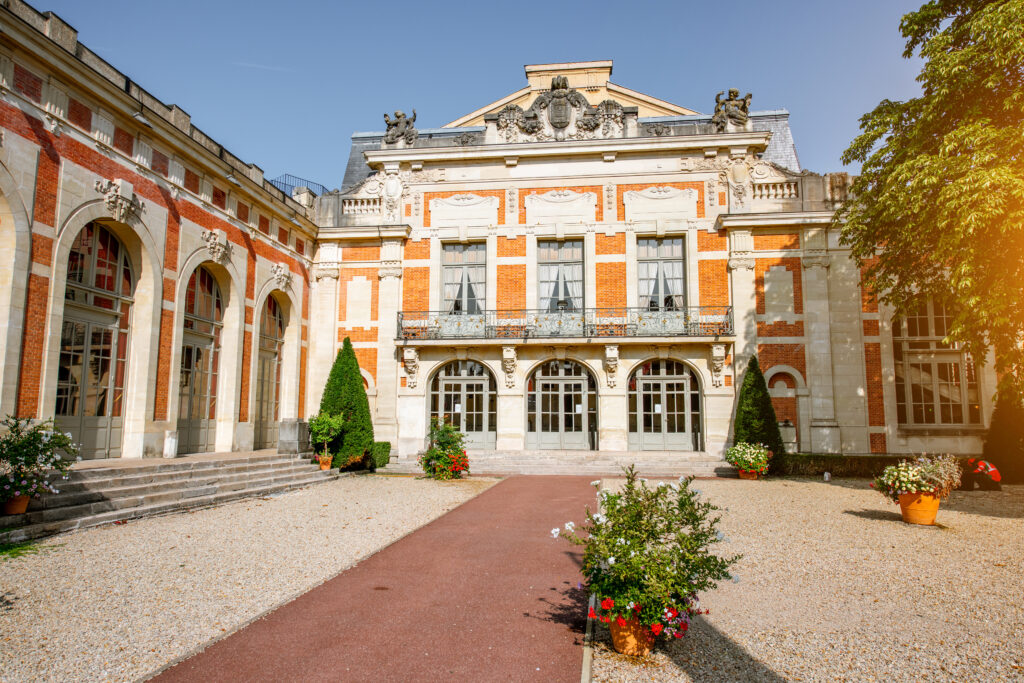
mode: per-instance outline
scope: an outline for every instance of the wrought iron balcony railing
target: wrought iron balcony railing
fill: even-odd
[[[398,313],[398,338],[404,340],[564,338],[569,337],[636,337],[655,336],[688,337],[726,336],[734,334],[732,308],[728,306],[703,306],[671,310],[653,310],[646,308],[595,308],[555,311],[527,309],[457,313],[437,311],[407,311]]]

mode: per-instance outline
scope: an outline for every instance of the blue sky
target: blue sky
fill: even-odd
[[[613,82],[703,112],[711,112],[715,93],[733,86],[753,93],[752,110],[787,108],[802,166],[818,172],[841,170],[840,154],[857,133],[857,119],[884,98],[905,99],[917,95],[918,61],[901,58],[900,16],[920,6],[922,0],[819,1],[641,2],[502,2],[433,4],[426,2],[351,3],[320,0],[226,2],[127,0],[33,0],[40,11],[52,10],[79,31],[79,40],[164,102],[175,103],[191,114],[193,123],[244,160],[257,163],[271,179],[286,172],[336,188],[341,182],[352,132],[383,129],[383,112],[417,109],[419,128],[437,127],[526,85],[523,64],[614,59]]]

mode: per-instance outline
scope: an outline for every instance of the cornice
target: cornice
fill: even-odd
[[[834,212],[828,211],[809,211],[801,212],[760,213],[742,214],[720,214],[716,220],[715,229],[770,227],[804,225],[827,225],[832,223]]]
[[[412,230],[411,226],[403,224],[364,228],[334,227],[320,227],[317,239],[320,243],[324,241],[383,239],[405,239],[409,237]]]
[[[727,134],[621,138],[556,142],[552,141],[479,145],[466,147],[414,148],[371,150],[363,152],[368,164],[377,170],[384,165],[412,161],[461,161],[512,158],[520,159],[541,157],[592,156],[609,152],[626,153],[713,150],[741,148],[760,151],[766,148],[771,137],[771,132],[754,131]]]

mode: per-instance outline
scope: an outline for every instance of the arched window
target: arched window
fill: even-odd
[[[220,341],[223,313],[223,301],[220,289],[212,273],[201,265],[190,276],[185,295],[182,351],[179,377],[178,448],[179,453],[209,452],[215,450],[217,395]]]
[[[701,433],[701,395],[696,373],[685,364],[671,360],[649,360],[634,370],[629,379],[629,445],[631,449],[656,450],[700,450],[702,446]]]
[[[952,322],[952,313],[940,302],[932,300],[921,304],[905,317],[893,320],[893,348],[898,421],[900,425],[916,426],[980,424],[982,419],[978,380],[975,364],[958,346],[943,341]]]
[[[278,439],[281,361],[286,321],[280,304],[272,294],[267,299],[260,321],[256,394],[256,418],[254,428],[254,446],[258,449],[276,447]]]
[[[543,363],[532,372],[527,383],[527,447],[534,448],[597,450],[597,388],[593,375],[582,365],[572,360],[552,360]]]
[[[128,359],[130,317],[135,278],[126,249],[114,234],[98,223],[89,223],[75,238],[68,257],[64,313],[62,324],[55,411],[59,426],[72,433],[74,440],[82,444],[82,458],[120,457],[123,426],[123,395]]]
[[[431,383],[430,402],[430,413],[432,417],[447,421],[456,426],[465,436],[465,446],[473,448],[494,448],[496,441],[497,389],[493,374],[481,363],[470,360],[458,360],[446,364],[435,374]]]

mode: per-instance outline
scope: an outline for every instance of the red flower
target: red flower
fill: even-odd
[[[633,610],[634,609],[638,614],[642,609],[642,607],[638,604],[634,604]]]
[[[661,623],[652,624],[650,628],[652,633],[656,636],[660,635],[664,627]]]
[[[689,624],[687,623],[682,623],[680,627],[683,632],[684,630],[684,632],[688,630]]]
[[[614,600],[610,598],[606,598],[602,600],[601,605],[602,609],[612,609],[614,606]]]
[[[596,612],[595,611],[593,607],[592,606],[589,610],[588,614],[588,618],[593,619],[597,618]]]
[[[605,616],[601,616],[600,619],[603,623],[607,623],[610,621],[609,617]]]
[[[677,639],[683,637],[683,635],[681,632],[677,631],[674,635],[675,638]]]
[[[616,618],[616,623],[617,623],[619,627],[625,627],[626,623],[627,623],[625,619],[620,615],[619,614]]]
[[[668,616],[669,620],[675,619],[675,618],[678,614],[678,613],[674,608],[670,608],[668,611]]]

